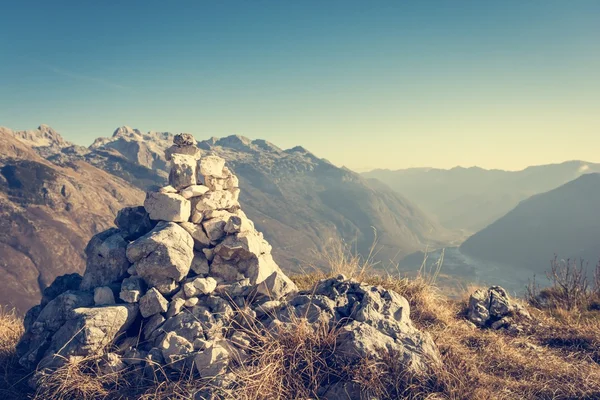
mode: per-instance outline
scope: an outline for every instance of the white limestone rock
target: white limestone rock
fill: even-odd
[[[235,191],[221,190],[216,191],[210,191],[203,195],[196,204],[195,211],[204,213],[213,210],[229,210],[236,209],[240,207],[238,199],[239,197],[239,193]]]
[[[207,192],[209,191],[209,187],[202,185],[191,185],[181,190],[180,195],[186,199],[190,199],[196,197],[202,196],[203,195]]]
[[[148,192],[144,204],[145,209],[150,214],[150,219],[164,221],[180,222],[189,221],[191,214],[191,205],[190,201],[175,193],[168,193]]]
[[[225,347],[218,344],[214,344],[196,355],[194,359],[195,364],[199,373],[202,378],[214,378],[225,373],[230,361],[230,353]]]
[[[199,162],[199,168],[200,174],[205,177],[210,176],[219,178],[223,177],[223,171],[225,164],[225,160],[221,157],[209,155],[202,158]]]
[[[138,275],[146,281],[150,287],[162,284],[169,280],[179,282],[186,277],[190,269],[194,255],[193,249],[194,241],[191,235],[178,224],[170,222],[160,222],[152,231],[130,244],[127,249],[127,256],[130,261],[135,264]]]
[[[178,154],[173,154],[171,158],[171,167],[169,177],[169,184],[178,190],[184,189],[197,183],[196,171],[197,165],[197,159],[193,156]]]
[[[190,282],[184,284],[184,289],[185,293],[188,298],[194,297],[200,295],[207,295],[213,293],[217,286],[217,281],[211,277],[207,278],[197,278]]]
[[[172,368],[179,370],[183,369],[186,364],[186,358],[190,357],[194,350],[193,344],[183,337],[179,336],[174,332],[168,332],[160,343],[159,348],[161,351],[166,363]]]
[[[184,306],[188,308],[191,308],[195,306],[199,303],[199,298],[197,297],[192,297],[188,299],[185,302]]]
[[[211,266],[211,274],[215,273],[226,282],[232,277],[231,268],[227,269],[225,267],[229,265],[236,269],[244,277],[249,278],[252,284],[256,284],[262,282],[274,272],[280,270],[270,254],[271,250],[271,246],[267,243],[259,232],[253,231],[249,231],[226,237],[214,250],[216,255],[220,256],[219,264],[216,269]]]
[[[168,302],[161,294],[156,288],[152,288],[147,291],[145,295],[141,297],[139,304],[140,312],[144,318],[148,318],[154,315],[161,313],[166,312],[168,307]]]
[[[106,347],[120,333],[125,331],[135,319],[138,314],[137,305],[128,304],[126,305],[119,305],[90,308],[77,308],[71,312],[67,321],[54,335],[46,354],[45,359],[41,361],[40,366],[51,367],[71,356],[84,356],[95,355]]]

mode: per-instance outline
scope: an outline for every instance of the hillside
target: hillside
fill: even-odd
[[[529,270],[533,273],[542,274],[548,267],[554,253],[563,258],[577,258],[581,257],[595,265],[600,256],[600,215],[597,210],[600,199],[600,174],[586,174],[577,179],[549,192],[534,196],[522,202],[505,216],[471,237],[461,245],[460,250],[467,255],[481,259],[511,265],[522,270]]]
[[[48,131],[43,128],[32,132],[26,136],[0,127],[0,272],[3,278],[0,282],[0,304],[7,306],[16,306],[22,313],[39,301],[41,290],[51,283],[56,276],[71,272],[82,272],[85,264],[83,250],[90,237],[97,232],[111,226],[116,212],[127,205],[140,203],[143,199],[143,192],[124,181],[84,162],[76,161],[64,166],[57,166],[40,157],[36,151],[48,154],[56,153],[56,142],[47,142],[35,149],[29,146]]]
[[[443,226],[453,229],[461,229],[471,233],[477,232],[504,215],[524,200],[536,194],[543,193],[556,188],[586,173],[593,172],[600,172],[600,165],[579,161],[573,161],[560,164],[533,166],[520,171],[486,170],[478,167],[468,168],[457,167],[447,170],[428,168],[418,168],[394,171],[388,170],[376,170],[363,174],[363,176],[380,180],[418,204],[425,210],[436,216]]]

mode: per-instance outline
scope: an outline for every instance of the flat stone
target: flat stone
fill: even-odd
[[[194,197],[198,197],[203,195],[209,191],[209,187],[202,185],[191,185],[182,190],[181,189],[180,195],[186,199],[189,199]]]
[[[180,222],[189,221],[191,214],[191,206],[190,201],[175,193],[165,193],[149,192],[144,202],[144,206],[152,220]]]
[[[198,147],[194,146],[174,146],[176,145],[170,147],[165,150],[165,158],[167,161],[171,161],[174,154],[190,156],[197,160],[201,158],[202,151]]]
[[[168,308],[168,302],[161,294],[156,288],[152,288],[147,291],[145,295],[141,297],[139,307],[141,315],[145,318],[147,318],[160,313],[166,312]]]

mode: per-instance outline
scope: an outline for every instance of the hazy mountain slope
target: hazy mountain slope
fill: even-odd
[[[168,177],[167,169],[168,170],[166,161],[164,157],[164,150],[172,144],[173,135],[167,132],[151,132],[145,133],[127,126],[123,126],[115,130],[111,138],[97,138],[89,148],[91,150],[106,150],[113,149],[119,152],[127,159],[149,169],[157,171]]]
[[[350,171],[339,168],[299,147],[285,151],[264,140],[253,140],[239,136],[231,136],[220,139],[214,138],[198,143],[201,150],[223,156],[241,180],[241,201],[246,212],[273,245],[276,259],[288,269],[295,269],[301,264],[305,266],[322,261],[314,254],[331,238],[342,238],[348,242],[356,241],[359,251],[366,251],[374,238],[372,226],[376,229],[380,244],[383,248],[379,255],[384,260],[395,258],[424,247],[426,242],[443,243],[455,239],[455,235],[446,230],[433,221],[416,206],[380,183],[375,184]],[[159,169],[158,176],[163,178],[166,174],[160,165],[165,165],[163,152],[172,136],[166,133],[145,135],[134,129],[124,127],[116,130],[112,138],[98,140],[90,147],[91,155],[107,149],[117,150],[132,163],[138,164],[140,159],[152,160],[152,165]],[[139,154],[131,149],[139,149]]]
[[[600,174],[586,174],[577,179],[549,192],[534,196],[522,202],[513,210],[486,228],[469,238],[460,248],[461,252],[476,258],[512,265],[521,269],[528,269],[540,273],[549,268],[549,261],[555,252],[561,258],[582,257],[595,265],[600,255],[600,214],[597,209],[600,202]]]
[[[30,147],[31,143],[16,137],[12,131],[0,128],[0,272],[2,276],[0,283],[0,304],[16,306],[22,312],[39,301],[40,291],[58,275],[74,271],[82,272],[84,265],[84,249],[90,237],[95,233],[112,225],[116,212],[122,207],[143,202],[143,192],[124,181],[81,161],[75,161],[64,167],[55,165],[42,158]],[[37,147],[53,147],[49,145]]]
[[[394,171],[386,170],[376,170],[364,174],[365,177],[377,178],[418,204],[425,210],[436,216],[442,225],[454,229],[463,229],[469,232],[475,232],[485,227],[507,213],[521,201],[533,195],[551,190],[589,172],[600,172],[600,165],[578,161],[573,161],[560,164],[529,167],[521,171],[486,170],[479,168],[463,168],[459,167],[448,170],[421,168]]]

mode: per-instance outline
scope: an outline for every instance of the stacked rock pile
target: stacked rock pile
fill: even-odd
[[[45,290],[41,304],[28,311],[25,320],[25,334],[18,347],[20,362],[24,367],[52,369],[73,358],[102,354],[100,367],[112,371],[135,367],[143,371],[158,365],[177,371],[194,370],[202,378],[219,378],[223,383],[233,364],[242,363],[251,348],[252,338],[242,329],[237,329],[242,313],[246,322],[276,332],[300,317],[317,326],[327,325],[340,330],[338,348],[351,363],[361,357],[381,357],[381,350],[394,351],[408,368],[423,370],[432,362],[439,362],[436,349],[430,337],[414,328],[410,320],[408,301],[396,293],[340,277],[323,281],[310,291],[298,293],[296,286],[281,270],[271,256],[271,247],[241,209],[238,199],[240,191],[238,178],[226,167],[223,159],[213,155],[202,156],[192,135],[179,134],[165,154],[171,165],[169,185],[147,195],[143,207],[128,207],[119,212],[115,221],[116,227],[93,236],[86,249],[87,263],[83,277],[73,274],[59,277]]]

